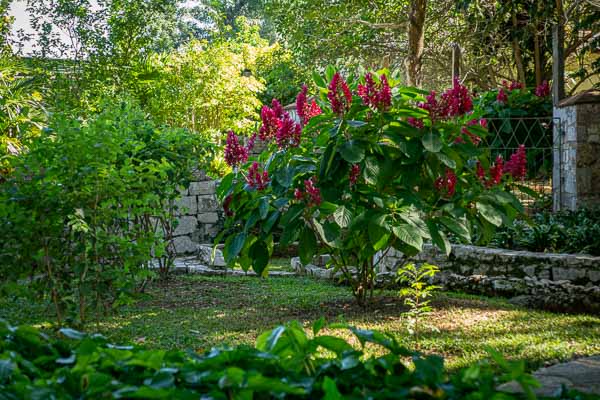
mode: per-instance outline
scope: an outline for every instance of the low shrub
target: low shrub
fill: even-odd
[[[575,211],[567,211],[556,213],[546,212],[538,213],[531,217],[531,221],[516,220],[512,225],[500,229],[490,244],[503,248],[541,252],[584,253],[600,257],[600,209],[595,209],[582,209]]]
[[[424,356],[401,347],[391,335],[339,325],[331,325],[327,328],[350,329],[362,347],[358,350],[339,337],[321,334],[326,322],[321,319],[312,326],[313,335],[308,335],[299,323],[293,322],[262,334],[257,340],[256,347],[245,346],[216,348],[202,354],[192,352],[153,350],[132,346],[115,346],[99,335],[88,335],[69,329],[60,330],[65,340],[52,339],[29,326],[13,327],[0,319],[0,399],[42,398],[71,399],[88,398],[201,399],[303,399],[503,399],[534,398],[532,391],[538,383],[525,372],[523,362],[507,361],[490,349],[494,363],[485,361],[450,374],[445,370],[443,359],[435,355]],[[497,392],[497,385],[507,381],[518,381],[527,395],[515,395]],[[382,355],[366,357],[363,351],[365,345],[376,345],[382,348]],[[562,398],[586,398],[570,392]]]

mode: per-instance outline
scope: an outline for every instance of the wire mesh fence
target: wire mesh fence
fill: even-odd
[[[506,161],[523,144],[527,150],[527,176],[522,185],[530,190],[519,190],[516,194],[523,203],[527,211],[531,213],[539,210],[552,208],[552,185],[554,162],[553,152],[558,143],[553,142],[553,133],[555,128],[560,129],[560,119],[551,117],[519,117],[515,118],[491,118],[487,120],[489,135],[486,141],[494,160],[500,154]]]

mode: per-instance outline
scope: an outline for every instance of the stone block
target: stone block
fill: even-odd
[[[202,224],[214,224],[218,223],[219,219],[218,214],[215,212],[210,212],[206,213],[203,213],[198,215],[198,222]]]
[[[195,217],[191,216],[183,216],[178,219],[178,224],[174,232],[174,236],[188,235],[193,233],[197,229],[198,221]]]
[[[215,181],[202,181],[198,182],[190,182],[189,193],[191,195],[207,195],[214,194],[216,189],[216,185]]]
[[[176,202],[176,206],[178,207],[177,211],[177,215],[193,215],[198,212],[197,201],[195,196],[184,196]]]
[[[202,195],[202,196],[198,196],[198,212],[202,213],[203,212],[214,212],[218,210],[220,208],[215,195]]]
[[[188,236],[178,236],[173,239],[173,243],[177,254],[191,254],[196,252],[197,244],[192,241]]]

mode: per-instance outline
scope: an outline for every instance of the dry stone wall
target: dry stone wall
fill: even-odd
[[[196,254],[200,245],[204,243],[211,243],[221,230],[223,225],[223,213],[216,196],[216,181],[206,176],[204,172],[200,171],[195,174],[195,181],[191,182],[189,186],[181,191],[181,198],[178,203],[179,209],[178,224],[174,234],[174,243],[177,253],[181,255],[186,254]]]

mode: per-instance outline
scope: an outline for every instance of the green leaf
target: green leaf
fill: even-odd
[[[279,217],[280,213],[279,211],[274,211],[265,222],[263,225],[263,232],[268,233],[272,230]]]
[[[495,226],[500,227],[502,224],[503,218],[503,214],[499,212],[496,208],[491,205],[485,203],[477,202],[476,205],[477,209],[483,218],[490,223]]]
[[[299,255],[301,260],[304,265],[311,263],[316,252],[317,247],[317,243],[316,238],[313,231],[309,227],[305,226],[299,238],[299,249],[298,247]]]
[[[462,220],[458,219],[453,219],[446,217],[439,217],[439,221],[445,226],[453,233],[463,240],[467,242],[471,242],[470,232],[464,224]]]
[[[312,327],[313,333],[315,336],[325,327],[326,323],[326,321],[324,317],[322,315],[318,320],[314,322]]]
[[[332,79],[336,71],[335,67],[331,65],[328,65],[326,68],[326,78],[329,83]]]
[[[351,120],[346,121],[347,125],[353,128],[359,128],[364,126],[368,124],[367,123],[363,121]]]
[[[441,140],[438,134],[434,133],[433,130],[430,130],[423,136],[422,141],[423,145],[427,151],[434,153],[438,153],[442,149],[443,145]]]
[[[437,158],[446,166],[451,169],[456,169],[457,164],[456,163],[453,159],[446,155],[446,154],[439,152],[440,153],[436,153]]]
[[[401,224],[392,227],[392,231],[397,238],[408,245],[408,246],[412,247],[418,251],[422,251],[423,240],[417,228],[411,225],[407,224]]]
[[[263,220],[267,217],[269,209],[269,201],[268,197],[262,197],[259,201],[259,210],[260,218]]]
[[[327,376],[326,376],[323,382],[323,389],[324,395],[321,400],[343,400],[343,397],[337,388],[335,381]]]
[[[318,88],[327,88],[327,84],[321,75],[316,72],[313,72],[312,75],[313,80]]]
[[[346,351],[352,351],[353,349],[351,345],[345,340],[341,338],[330,336],[318,336],[313,339],[314,343],[325,348],[334,352],[339,355]]]
[[[365,151],[363,147],[355,140],[351,140],[344,143],[339,149],[341,155],[343,159],[350,163],[356,163],[360,162],[364,159]]]
[[[240,252],[243,247],[246,240],[246,233],[241,232],[234,236],[230,236],[227,240],[223,249],[225,261],[229,264],[232,261],[238,256]]]
[[[249,251],[249,255],[252,259],[252,267],[254,271],[258,276],[264,276],[270,257],[269,250],[267,245],[263,240],[258,240],[251,246]]]
[[[390,235],[390,231],[389,226],[385,221],[387,216],[384,214],[372,218],[369,222],[368,229],[369,238],[372,245],[375,250],[379,250],[383,248],[387,245]]]
[[[335,221],[340,227],[341,228],[347,228],[350,224],[352,220],[352,214],[350,210],[348,210],[345,206],[341,206],[334,212],[333,216]]]
[[[15,366],[12,362],[11,360],[1,359],[0,360],[0,385],[4,382],[8,380],[8,379],[12,374],[14,370]]]
[[[431,220],[426,222],[429,229],[429,233],[430,233],[433,244],[435,245],[449,257],[451,250],[451,244],[444,232],[439,230],[435,222]]]
[[[66,337],[70,339],[79,340],[83,339],[86,335],[84,333],[74,330],[70,328],[61,328],[59,332]]]

